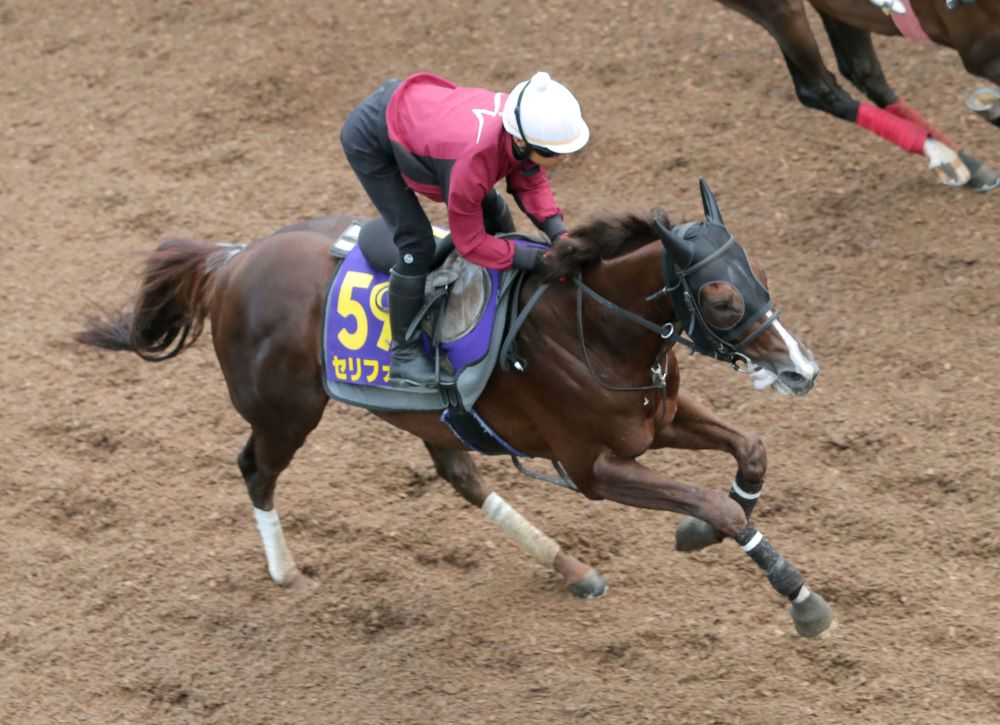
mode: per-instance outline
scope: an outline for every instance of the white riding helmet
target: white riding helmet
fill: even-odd
[[[513,136],[523,140],[531,147],[559,154],[568,154],[579,150],[588,142],[590,133],[587,125],[582,118],[579,103],[568,89],[545,72],[537,72],[530,80],[518,83],[507,98],[502,113],[504,128]]]

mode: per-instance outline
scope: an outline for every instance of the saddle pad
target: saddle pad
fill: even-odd
[[[344,258],[328,292],[323,328],[324,382],[327,393],[336,400],[374,410],[441,410],[449,405],[449,391],[454,399],[454,391],[396,388],[390,386],[389,370],[391,334],[388,312],[388,275],[371,267],[356,246]],[[481,311],[471,319],[466,311],[459,313],[458,318],[469,320],[472,326],[462,334],[452,333],[441,342],[442,367],[454,373],[458,395],[467,406],[471,406],[485,387],[498,354],[509,305],[507,292],[514,274],[485,269],[451,257],[442,269],[456,270],[463,264],[474,268],[474,272],[451,273],[446,279],[462,282],[473,292],[477,288],[470,282],[481,275],[490,290]],[[423,334],[425,353],[432,354],[430,338],[425,330]],[[428,279],[431,286],[443,277],[432,272]],[[459,294],[462,283],[455,288],[459,304],[465,295]],[[455,316],[445,309],[445,320]]]

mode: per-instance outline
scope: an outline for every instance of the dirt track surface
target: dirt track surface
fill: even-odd
[[[1000,435],[997,237],[1000,197],[941,188],[916,158],[795,102],[784,64],[765,31],[715,5],[692,0],[584,6],[559,0],[520,13],[510,3],[317,2],[48,2],[0,1],[1,214],[0,441],[0,722],[31,722],[995,722],[1000,706],[997,512]],[[69,338],[91,301],[116,308],[132,293],[142,256],[167,236],[246,242],[302,217],[370,209],[339,150],[338,131],[350,108],[386,77],[428,68],[465,84],[505,89],[543,66],[579,96],[594,133],[586,153],[556,174],[554,188],[571,224],[598,210],[665,204],[677,221],[698,216],[697,177],[710,179],[731,230],[767,267],[787,326],[809,342],[824,370],[814,391],[803,400],[756,392],[718,363],[684,358],[684,380],[728,419],[766,436],[770,472],[757,523],[836,608],[840,628],[825,642],[796,638],[781,600],[731,541],[695,556],[672,551],[675,516],[596,502],[517,476],[505,459],[479,459],[491,484],[571,553],[601,569],[612,587],[601,601],[577,601],[440,479],[420,442],[355,409],[335,403],[278,485],[278,505],[293,553],[321,585],[310,593],[285,592],[271,583],[235,459],[248,430],[231,407],[209,341],[162,365],[79,347]],[[912,103],[986,161],[1000,165],[1000,134],[963,109],[960,101],[977,84],[948,50],[883,38],[877,41],[888,75]],[[643,460],[684,482],[725,488],[735,468],[725,455],[666,451]]]

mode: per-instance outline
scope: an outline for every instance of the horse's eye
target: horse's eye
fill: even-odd
[[[742,317],[744,309],[744,302],[739,290],[729,285],[724,286],[720,283],[713,283],[702,288],[701,295],[701,303],[708,322],[717,329],[722,330],[730,329],[738,323]]]

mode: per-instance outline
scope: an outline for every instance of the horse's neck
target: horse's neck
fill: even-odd
[[[645,316],[655,315],[660,316],[670,312],[669,297],[661,297],[652,302],[645,299],[664,287],[661,257],[663,250],[661,243],[653,242],[620,257],[603,261],[588,275],[587,282],[598,292],[612,301],[629,310]]]
[[[647,299],[664,287],[661,257],[663,250],[661,242],[653,242],[621,257],[603,261],[586,276],[585,282],[601,295],[623,308],[657,324],[662,324],[672,319],[673,313],[669,295],[659,295],[653,300]],[[642,346],[644,342],[659,345],[659,341],[647,331],[609,312],[606,319],[617,328],[621,328],[612,337],[620,342],[622,333],[633,339],[630,344]]]

